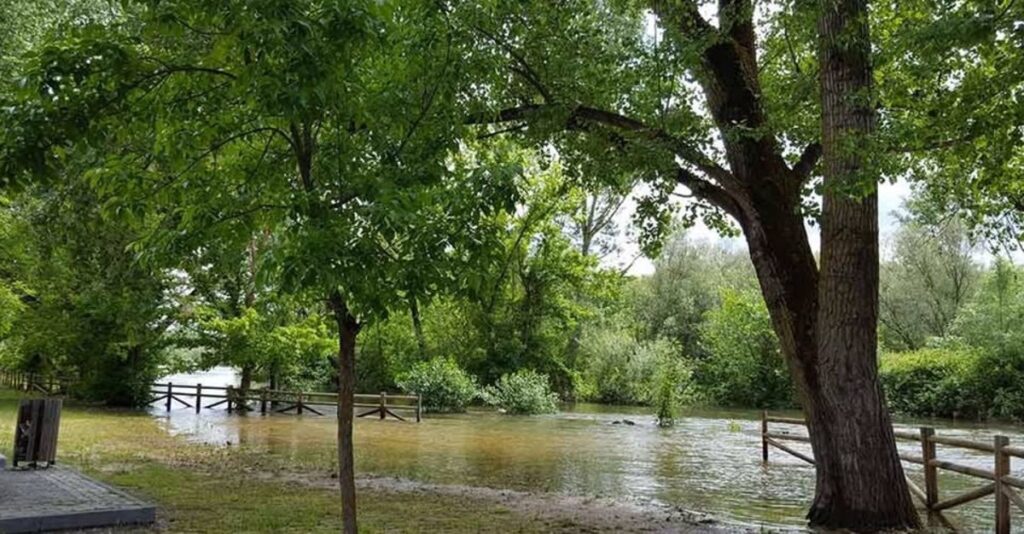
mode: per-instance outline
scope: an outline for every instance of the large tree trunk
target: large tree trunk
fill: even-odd
[[[824,183],[817,342],[818,358],[809,382],[815,385],[806,408],[817,465],[816,495],[808,516],[813,525],[866,530],[918,527],[877,372],[877,341],[879,262],[878,246],[877,177],[866,165],[868,140],[875,127],[875,113],[871,97],[872,78],[867,0],[821,0],[819,21]]]
[[[342,507],[343,533],[352,534],[357,533],[356,508],[356,492],[354,478],[353,432],[355,377],[355,357],[356,341],[361,325],[348,308],[344,299],[338,292],[333,292],[328,301],[339,329],[338,384],[338,426],[337,430],[338,450],[339,479]]]

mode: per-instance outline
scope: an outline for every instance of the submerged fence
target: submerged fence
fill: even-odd
[[[924,474],[924,489],[908,478],[907,482],[912,494],[930,511],[939,512],[977,500],[991,495],[995,495],[995,534],[1009,534],[1011,525],[1011,503],[1024,511],[1024,498],[1015,490],[1024,490],[1024,479],[1011,475],[1011,457],[1024,458],[1024,447],[1010,446],[1008,436],[995,435],[992,443],[978,442],[960,438],[939,436],[932,427],[921,427],[918,432],[898,429],[893,430],[896,439],[921,443],[921,455],[900,452],[899,456],[904,461],[923,466]],[[783,440],[810,443],[809,437],[785,432],[772,432],[769,423],[806,426],[804,419],[771,416],[766,412],[761,413],[762,460],[768,462],[770,448],[774,447],[813,465],[814,458],[783,444]],[[992,470],[988,470],[937,459],[937,445],[991,453],[993,458]],[[967,492],[940,500],[938,475],[939,469],[950,471],[985,480],[985,484]]]
[[[174,384],[170,382],[150,384],[151,397],[148,404],[162,402],[167,411],[171,411],[176,405],[194,410],[198,414],[203,409],[222,407],[229,412],[257,410],[262,414],[273,413],[288,413],[325,415],[318,407],[337,406],[338,393],[276,390],[265,388],[251,388],[244,391],[234,386],[205,386],[201,384]],[[381,421],[389,417],[405,422],[407,417],[414,417],[416,422],[422,421],[422,400],[420,395],[398,395],[381,392],[377,394],[355,394],[354,408],[363,410],[357,417],[377,416]],[[67,394],[75,382],[75,378],[0,370],[0,384],[13,389],[38,392],[48,395]]]

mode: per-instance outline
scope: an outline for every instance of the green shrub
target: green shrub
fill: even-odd
[[[793,405],[793,391],[788,372],[763,299],[758,292],[727,289],[722,292],[720,305],[705,315],[705,322],[701,327],[701,349],[707,356],[698,362],[694,374],[695,385],[703,401],[713,405],[769,408]]]
[[[583,369],[576,387],[577,399],[612,404],[651,404],[658,386],[656,382],[659,362],[678,353],[678,349],[667,339],[637,341],[622,329],[602,328],[593,328],[585,331],[581,342],[580,357],[583,362]]]
[[[671,357],[664,357],[660,359],[651,401],[656,408],[656,418],[659,426],[665,428],[674,426],[683,394],[690,384],[690,373],[681,360]]]
[[[926,348],[918,351],[882,355],[880,369],[880,376],[891,410],[912,415],[954,417],[1024,419],[1024,353],[1017,351],[987,351],[961,347]]]
[[[880,376],[889,406],[894,411],[906,414],[928,416],[955,416],[972,414],[978,411],[978,406],[972,406],[969,397],[972,393],[965,390],[977,358],[977,353],[963,350],[933,348],[904,353],[886,354],[881,359]]]
[[[438,357],[427,361],[418,362],[408,371],[398,377],[398,386],[406,392],[421,394],[424,410],[434,412],[461,412],[479,394],[475,379],[469,375],[451,358]]]
[[[547,376],[528,369],[523,369],[500,377],[495,385],[486,387],[483,391],[483,399],[489,404],[497,407],[505,413],[510,414],[533,414],[552,413],[557,411],[557,395],[551,391]]]

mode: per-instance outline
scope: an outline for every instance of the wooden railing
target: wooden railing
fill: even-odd
[[[33,391],[51,395],[62,394],[66,393],[71,384],[77,380],[73,377],[52,375],[48,374],[30,373],[0,369],[0,385],[21,391]]]
[[[208,409],[223,406],[228,412],[257,410],[262,414],[270,413],[323,414],[317,407],[337,406],[337,393],[273,390],[266,388],[255,388],[244,392],[238,388],[230,386],[205,386],[201,384],[175,384],[168,382],[151,384],[149,405],[161,401],[169,412],[176,404],[200,412],[204,408]],[[376,415],[382,420],[390,416],[403,422],[407,419],[398,413],[405,413],[417,422],[422,420],[422,398],[418,395],[397,395],[381,392],[377,394],[356,394],[354,407],[363,410],[357,417]],[[50,395],[66,394],[75,382],[75,378],[4,370],[0,369],[0,385],[23,391],[32,391]],[[210,400],[214,401],[204,406]]]
[[[1016,490],[1024,490],[1024,479],[1011,475],[1011,457],[1024,458],[1024,447],[1010,446],[1008,437],[1001,435],[994,436],[992,444],[959,438],[936,435],[934,427],[922,427],[917,431],[893,429],[896,439],[921,443],[921,455],[900,452],[899,456],[904,461],[923,466],[925,487],[923,489],[908,478],[907,482],[911,492],[929,511],[938,512],[962,505],[990,495],[995,495],[995,534],[1009,534],[1011,521],[1011,503],[1024,511],[1024,499]],[[782,441],[810,442],[809,437],[785,432],[772,432],[769,423],[806,426],[804,419],[771,416],[766,412],[762,412],[761,433],[763,462],[768,461],[770,447],[774,447],[813,465],[814,458],[785,445]],[[936,457],[937,444],[993,454],[993,468],[989,470],[941,460]],[[983,485],[961,494],[943,499],[939,498],[938,469],[954,472],[988,481]]]
[[[162,401],[169,412],[175,402],[198,413],[204,408],[208,409],[223,406],[228,412],[248,410],[258,410],[262,415],[269,412],[282,413],[293,412],[300,415],[308,412],[318,415],[325,415],[315,407],[337,406],[337,393],[275,390],[264,388],[252,388],[245,392],[234,386],[205,386],[201,384],[190,385],[167,383],[152,383],[152,392],[155,396],[150,400],[150,404]],[[377,414],[382,421],[389,416],[402,421],[407,420],[396,412],[412,412],[417,423],[422,420],[422,401],[420,395],[395,395],[382,392],[378,394],[356,394],[354,407],[358,409],[370,409],[356,415],[361,418]],[[211,404],[203,406],[204,400],[214,400]]]

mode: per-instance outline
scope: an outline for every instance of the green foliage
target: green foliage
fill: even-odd
[[[691,383],[691,370],[685,367],[683,362],[674,357],[669,356],[661,358],[658,366],[652,398],[652,403],[655,407],[657,424],[663,428],[674,426],[680,404],[684,400],[686,391]]]
[[[706,313],[718,305],[720,300],[719,289],[724,286],[755,289],[756,283],[749,260],[742,254],[728,252],[721,247],[697,243],[689,239],[685,231],[680,231],[671,237],[655,263],[656,269],[652,275],[636,281],[630,293],[631,305],[644,337],[668,339],[675,343],[683,354],[698,358],[702,353],[700,326]]]
[[[438,357],[427,361],[417,363],[398,377],[398,386],[404,391],[421,395],[424,409],[433,412],[461,412],[478,396],[478,389],[475,380],[462,369],[454,359],[446,357]]]
[[[992,352],[1024,352],[1024,275],[1019,268],[1004,258],[998,258],[993,267],[982,279],[979,290],[960,312],[951,328],[952,334],[970,346],[980,347]]]
[[[580,355],[581,369],[577,389],[577,399],[614,404],[649,404],[655,401],[659,389],[658,377],[659,365],[678,354],[678,349],[668,339],[636,340],[618,324],[598,324],[587,328],[581,340]]]
[[[157,377],[164,362],[168,340],[166,331],[175,320],[175,311],[166,296],[173,283],[168,275],[140,264],[128,248],[137,235],[103,216],[93,193],[79,181],[69,180],[54,189],[39,188],[4,207],[6,217],[19,222],[7,228],[7,238],[17,242],[15,261],[4,262],[5,274],[14,280],[23,306],[11,325],[5,345],[15,366],[30,371],[79,376],[80,382],[76,395],[117,405],[141,405],[149,398],[149,384]]]
[[[694,374],[695,386],[705,401],[715,405],[772,408],[792,405],[793,395],[788,371],[783,359],[763,300],[757,292],[723,289],[721,299],[721,305],[707,314],[706,321],[701,328],[701,342],[706,356],[698,362]]]
[[[929,224],[919,218],[905,218],[894,238],[892,258],[882,264],[880,286],[879,335],[883,348],[890,350],[912,350],[924,347],[930,338],[938,338],[948,335],[955,319],[977,288],[980,269],[973,257],[974,249],[962,224],[955,220]]]
[[[880,374],[889,405],[895,411],[914,415],[1024,420],[1024,354],[1018,351],[992,352],[964,347],[949,347],[883,355],[881,361]]]
[[[557,395],[551,391],[547,376],[536,372],[531,369],[523,369],[512,373],[501,376],[495,384],[484,388],[481,395],[485,402],[498,408],[505,413],[515,415],[527,415],[553,413],[557,411]]]

